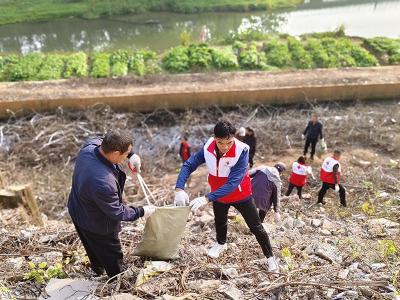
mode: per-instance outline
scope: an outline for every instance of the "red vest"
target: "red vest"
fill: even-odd
[[[190,147],[189,143],[185,142],[183,142],[181,143],[182,147],[181,153],[180,153],[183,160],[185,161],[189,159],[189,147]]]
[[[309,167],[303,164],[296,162],[294,162],[292,166],[292,171],[289,180],[289,182],[296,186],[304,186],[306,183],[307,175],[308,171],[307,173]]]
[[[333,168],[337,163],[339,166],[337,174],[337,183],[339,184],[340,182],[341,166],[339,162],[333,157],[329,157],[324,160],[320,172],[320,177],[321,181],[326,183],[335,184],[335,180],[333,170]]]
[[[244,149],[250,149],[247,145],[235,139],[234,143],[228,152],[221,157],[218,162],[216,154],[216,143],[213,137],[204,145],[204,155],[209,174],[208,175],[208,181],[212,192],[216,190],[228,182],[228,178],[230,173],[230,169],[237,163]],[[242,181],[234,191],[227,195],[218,199],[217,201],[223,203],[234,203],[243,200],[252,195],[251,181],[247,171]]]

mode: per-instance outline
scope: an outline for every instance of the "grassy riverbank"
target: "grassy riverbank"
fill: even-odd
[[[365,67],[384,65],[400,65],[400,39],[378,38],[368,39],[352,38],[336,33],[319,34],[304,36],[300,39],[292,36],[284,35],[263,36],[247,32],[228,37],[224,40],[210,44],[194,44],[189,41],[160,54],[146,49],[132,51],[123,49],[112,52],[99,52],[87,54],[82,52],[65,54],[48,53],[50,54],[34,53],[23,56],[11,54],[0,56],[0,81],[46,80],[76,77],[91,77],[96,78],[161,73],[179,73],[244,70],[263,70],[267,71],[324,68]]]
[[[263,10],[292,7],[297,5],[303,2],[303,0],[200,0],[129,0],[122,1],[118,0],[34,0],[0,0],[0,25],[21,22],[28,22],[48,20],[69,17],[75,17],[93,19],[102,17],[135,13],[142,13],[148,11],[160,11],[186,13],[191,13],[211,11],[240,11]]]

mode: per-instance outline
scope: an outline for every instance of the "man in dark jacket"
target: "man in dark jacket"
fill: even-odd
[[[306,138],[304,150],[304,155],[305,157],[307,153],[310,145],[311,143],[311,150],[310,159],[313,160],[314,158],[315,150],[319,137],[322,141],[323,139],[323,132],[322,134],[323,125],[318,121],[318,117],[316,114],[312,114],[311,119],[309,122],[302,135],[302,139]]]
[[[153,206],[135,207],[128,206],[122,203],[122,195],[127,175],[119,168],[118,164],[123,162],[130,155],[129,163],[131,170],[140,171],[140,159],[136,154],[131,155],[132,147],[132,139],[129,135],[110,132],[102,139],[93,138],[86,141],[80,151],[77,158],[72,179],[72,186],[68,202],[68,210],[77,232],[90,260],[92,270],[100,276],[105,270],[108,276],[112,277],[122,272],[122,265],[123,255],[118,234],[121,229],[121,221],[133,221],[141,217],[147,217],[155,211]]]
[[[245,135],[243,139],[243,142],[249,146],[249,160],[250,168],[252,168],[254,164],[254,158],[256,151],[256,139],[255,134],[253,129],[249,127],[246,127],[246,131]]]

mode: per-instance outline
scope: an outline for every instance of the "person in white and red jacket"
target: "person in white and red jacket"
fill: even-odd
[[[307,175],[311,175],[313,179],[315,179],[310,166],[306,165],[306,157],[304,156],[300,156],[297,161],[293,163],[292,167],[292,171],[289,178],[289,183],[287,193],[286,191],[285,196],[289,196],[294,188],[296,187],[298,196],[300,200],[302,197],[302,190],[305,185],[307,181]]]
[[[208,252],[208,256],[214,258],[218,258],[222,252],[227,249],[226,239],[227,235],[228,211],[231,206],[235,207],[241,214],[250,230],[255,236],[262,249],[263,253],[267,258],[269,272],[276,272],[280,269],[273,255],[272,249],[268,235],[261,222],[252,195],[252,188],[250,178],[248,173],[249,159],[249,146],[240,141],[235,138],[236,129],[229,121],[219,121],[214,128],[214,136],[209,139],[201,150],[190,157],[183,165],[177,180],[175,191],[175,198],[174,205],[181,206],[187,205],[189,197],[184,190],[185,184],[189,177],[201,164],[206,163],[208,170],[208,182],[211,188],[211,192],[204,196],[197,198],[190,202],[191,210],[195,211],[205,204],[212,203],[213,207],[216,231],[216,242]]]
[[[320,172],[320,178],[322,182],[322,186],[319,192],[318,197],[318,203],[325,204],[323,199],[328,189],[333,189],[339,193],[340,198],[340,202],[343,207],[347,207],[346,200],[346,191],[341,183],[341,165],[339,161],[341,157],[341,153],[339,150],[335,150],[332,156],[325,159],[322,165]]]

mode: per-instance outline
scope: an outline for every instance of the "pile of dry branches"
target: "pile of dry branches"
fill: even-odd
[[[69,191],[74,159],[83,141],[88,137],[102,135],[109,129],[129,130],[135,138],[135,149],[144,159],[144,176],[160,205],[171,202],[176,171],[180,164],[177,154],[180,135],[187,134],[194,149],[199,148],[212,133],[213,125],[218,118],[227,118],[237,126],[251,126],[256,132],[258,149],[256,159],[256,164],[271,164],[279,159],[291,164],[302,152],[301,134],[311,110],[321,116],[329,149],[338,148],[344,151],[344,180],[347,187],[350,207],[347,211],[338,210],[336,196],[331,194],[332,202],[327,208],[309,207],[314,203],[319,182],[309,182],[309,199],[302,202],[284,202],[284,218],[302,219],[308,225],[303,229],[282,230],[278,225],[269,229],[275,250],[286,268],[278,277],[267,273],[262,254],[253,236],[232,218],[229,240],[232,250],[215,262],[204,256],[205,248],[211,245],[213,236],[213,221],[195,217],[189,222],[181,253],[181,259],[175,262],[172,270],[151,279],[142,286],[136,288],[133,277],[125,276],[116,284],[101,285],[95,294],[103,296],[127,290],[141,297],[151,299],[164,294],[177,295],[192,293],[196,299],[226,299],[224,295],[213,288],[197,289],[195,283],[200,280],[220,281],[220,285],[233,284],[242,291],[244,299],[267,299],[279,294],[282,299],[325,299],[328,294],[355,293],[358,298],[386,298],[389,292],[388,286],[398,284],[399,259],[380,255],[377,239],[393,239],[399,246],[399,238],[389,235],[381,237],[369,233],[365,224],[369,218],[387,217],[399,223],[400,181],[398,162],[400,150],[400,106],[396,101],[378,103],[363,103],[312,105],[289,107],[269,106],[247,107],[239,106],[230,110],[213,107],[207,109],[176,112],[163,109],[147,114],[114,112],[109,107],[97,106],[85,111],[73,112],[62,110],[50,114],[35,114],[21,118],[12,117],[0,123],[0,185],[5,186],[15,183],[32,182],[41,210],[50,218],[45,229],[31,227],[13,211],[1,210],[0,264],[13,257],[27,257],[51,251],[59,251],[72,262],[64,267],[70,277],[89,278],[89,268],[83,261],[82,249],[72,226],[64,224],[69,223],[65,208]],[[28,268],[24,265],[22,270],[10,277],[10,269],[2,269],[0,275],[3,284],[27,296],[36,297],[43,291],[43,286],[22,279],[22,274]],[[143,267],[144,260],[132,256],[133,250],[140,237],[143,224],[126,227],[121,235],[127,265]],[[321,240],[335,245],[344,258],[342,263],[334,264],[315,256],[307,257],[307,245]],[[312,218],[330,219],[336,223],[338,232],[324,238],[308,224]],[[126,187],[127,201],[142,204],[143,197],[136,182],[132,182]],[[338,272],[351,267],[355,262],[360,265],[344,279],[338,277]],[[385,261],[385,267],[376,271],[369,268],[373,261]],[[239,274],[232,279],[222,271],[231,265]],[[193,195],[206,188],[203,184],[189,190]],[[280,252],[289,248],[291,262]],[[368,202],[372,211],[364,212],[361,206]],[[384,191],[391,196],[384,199],[379,195]],[[344,245],[339,241],[349,239],[353,240]],[[354,227],[343,232],[343,228]],[[313,166],[318,169],[318,162]]]

